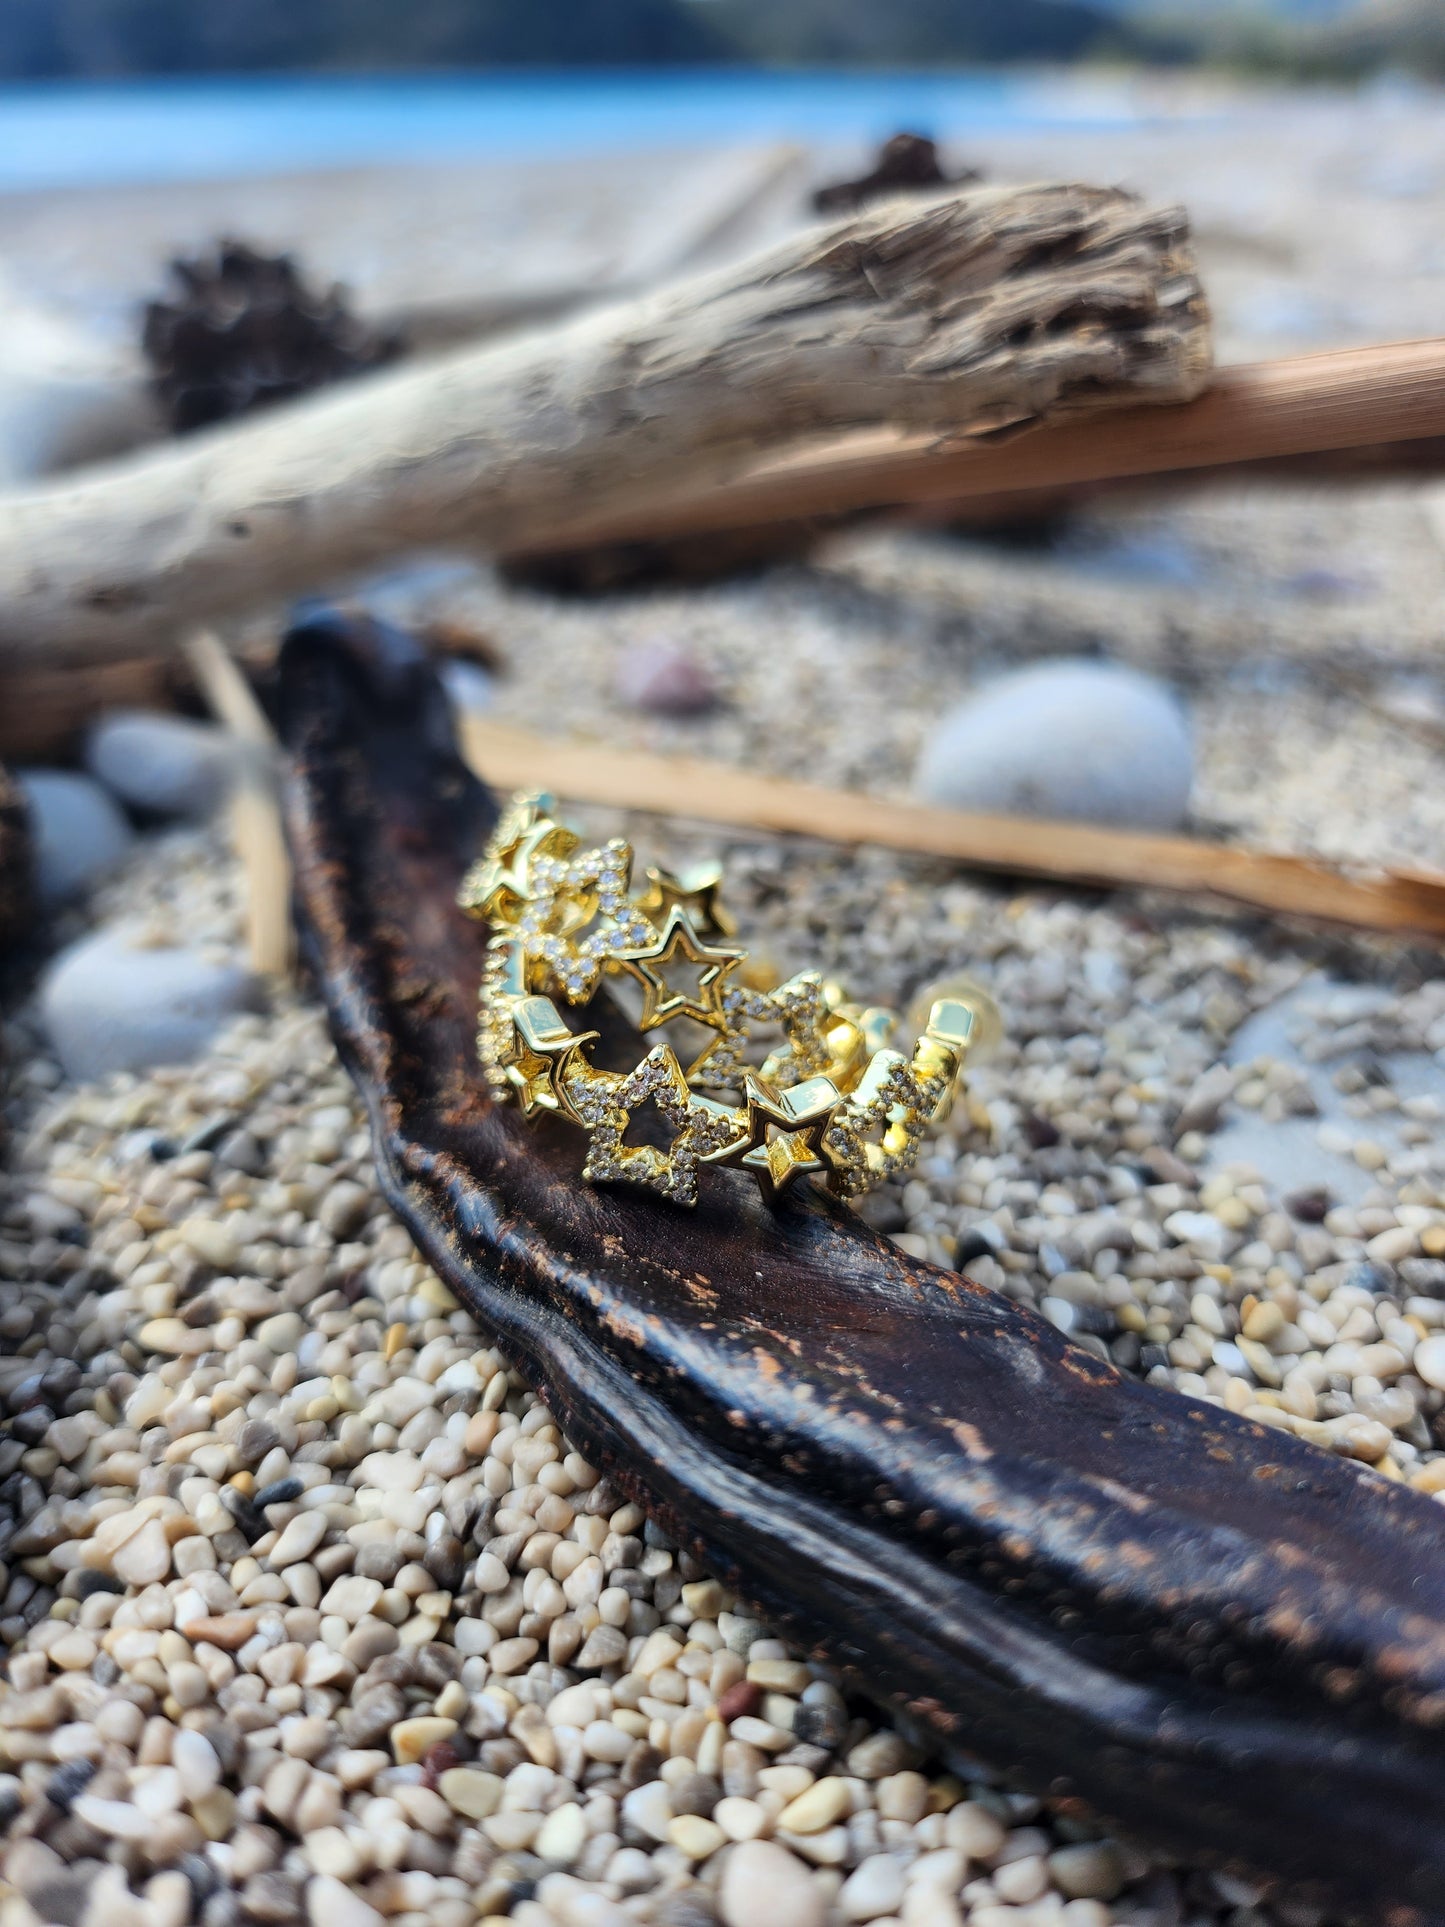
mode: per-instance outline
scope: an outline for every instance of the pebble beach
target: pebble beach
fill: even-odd
[[[172,809],[59,893],[53,947],[121,939],[138,958],[193,957],[225,982],[189,1062],[115,1069],[95,1040],[127,1035],[133,1011],[67,1032],[54,969],[5,1013],[5,1152],[0,1177],[0,1639],[11,1653],[0,1689],[0,1927],[379,1927],[1113,1927],[1317,1927],[1313,1908],[1232,1877],[1172,1866],[1044,1808],[982,1763],[924,1755],[816,1656],[789,1648],[593,1469],[416,1252],[378,1194],[365,1118],[307,982],[258,985],[244,971],[242,877],[221,820]],[[1159,894],[1010,886],[929,861],[576,809],[589,837],[632,836],[649,862],[722,855],[743,939],[790,969],[844,971],[859,994],[904,1008],[928,980],[967,968],[995,994],[1008,1031],[912,1174],[858,1207],[902,1247],[1025,1303],[1123,1371],[1221,1405],[1445,1502],[1445,967],[1422,945],[1319,931]],[[1172,751],[1192,833],[1352,863],[1437,864],[1445,839],[1445,684],[1437,667],[1445,553],[1431,484],[1369,481],[1318,489],[1287,481],[1092,505],[1023,544],[940,530],[840,536],[809,561],[736,582],[568,602],[461,565],[393,575],[368,593],[393,618],[450,622],[485,636],[501,669],[457,676],[454,695],[506,720],[661,748],[903,796],[940,721],[995,677],[1060,655],[1154,680],[1187,720]],[[1438,157],[1409,113],[1392,134],[1366,102],[1355,130],[1396,247],[1428,224],[1408,185]],[[1265,247],[1236,249],[1222,337],[1255,346],[1277,277]],[[1407,334],[1421,295],[1413,280],[1397,313],[1358,283],[1351,326]],[[1234,234],[1283,219],[1235,185]],[[1294,207],[1301,255],[1347,248]],[[1301,137],[1288,164],[1340,173]]]

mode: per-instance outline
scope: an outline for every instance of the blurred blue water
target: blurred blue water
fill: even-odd
[[[332,165],[762,139],[876,139],[903,128],[963,137],[1004,128],[1128,124],[1136,118],[1125,85],[1094,77],[959,72],[826,73],[683,70],[543,72],[516,70],[459,76],[186,78],[118,82],[17,84],[0,87],[0,190],[267,172]]]

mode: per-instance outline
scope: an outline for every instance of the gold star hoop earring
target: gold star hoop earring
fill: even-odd
[[[853,1198],[913,1165],[927,1130],[947,1117],[969,1053],[995,1040],[1002,1026],[997,1007],[982,986],[957,978],[925,992],[918,1037],[907,1054],[888,1045],[898,1021],[890,1010],[859,1005],[815,971],[760,988],[752,979],[714,867],[677,874],[648,868],[642,888],[632,889],[633,848],[620,838],[592,850],[555,817],[549,796],[516,796],[459,892],[460,905],[491,926],[480,996],[479,1057],[496,1098],[517,1103],[526,1117],[546,1111],[572,1121],[589,1134],[584,1179],[638,1183],[679,1204],[695,1204],[703,1165],[736,1166],[753,1173],[770,1202],[816,1177],[841,1197]],[[571,1028],[561,1007],[584,1007],[606,988],[645,1035],[673,1028],[628,1072],[601,1069],[590,1056],[601,1034]],[[627,1141],[638,1112],[651,1106],[664,1143]],[[756,1063],[755,1032],[765,1027],[781,1032],[782,1042]]]

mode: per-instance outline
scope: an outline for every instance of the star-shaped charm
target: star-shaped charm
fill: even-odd
[[[567,1080],[570,1110],[592,1132],[583,1176],[590,1181],[622,1181],[647,1186],[680,1205],[696,1204],[699,1163],[718,1160],[742,1143],[747,1123],[743,1112],[693,1092],[670,1045],[656,1045],[635,1069],[625,1074],[599,1071],[574,1058]],[[646,1144],[628,1145],[622,1140],[634,1116],[650,1099],[674,1133],[666,1148]]]
[[[826,1169],[821,1150],[821,1135],[842,1099],[837,1087],[828,1076],[815,1076],[779,1094],[750,1073],[746,1081],[747,1147],[736,1161],[756,1174],[765,1197],[772,1200],[787,1190],[800,1178]]]
[[[513,1006],[514,1049],[504,1067],[506,1079],[515,1091],[524,1116],[530,1117],[540,1110],[568,1112],[567,1077],[574,1056],[584,1044],[597,1041],[599,1032],[573,1033],[563,1021],[551,1000],[541,996],[519,999]]]
[[[720,1033],[729,1029],[729,1018],[724,1002],[724,991],[732,974],[744,960],[745,953],[733,947],[713,945],[700,938],[687,912],[675,905],[669,911],[657,940],[647,947],[630,950],[615,958],[616,966],[641,984],[645,998],[637,1027],[645,1033],[679,1017],[686,1017]],[[694,972],[692,984],[675,988],[668,974],[690,968]]]
[[[538,854],[566,856],[578,845],[575,834],[556,824],[550,815],[551,798],[540,795],[518,798],[502,817],[481,859],[469,871],[458,894],[459,907],[482,920],[495,921],[499,912],[515,913],[518,906],[535,895],[529,875],[531,860]]]
[[[717,863],[698,863],[674,872],[650,865],[646,871],[647,884],[636,900],[639,909],[655,923],[660,923],[675,906],[686,912],[697,932],[707,935],[731,936],[736,930],[736,921],[721,902],[722,868]]]
[[[829,1185],[839,1195],[852,1198],[913,1166],[925,1132],[946,1096],[959,1063],[956,1054],[947,1042],[924,1035],[911,1060],[890,1048],[876,1052],[854,1090],[840,1103],[824,1134],[823,1148],[830,1167]]]

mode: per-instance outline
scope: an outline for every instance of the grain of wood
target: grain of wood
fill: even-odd
[[[1144,888],[1221,897],[1250,908],[1392,934],[1445,938],[1445,874],[1396,871],[1355,876],[1301,857],[1073,823],[959,812],[816,786],[696,759],[654,756],[561,738],[547,738],[467,713],[459,726],[465,755],[474,770],[496,789],[547,789],[566,799],[849,844],[872,845],[955,860],[985,870],[1085,885]]]
[[[147,652],[158,637],[318,585],[398,551],[454,543],[503,552],[545,542],[558,531],[632,503],[643,520],[674,495],[695,491],[758,450],[883,422],[926,433],[990,434],[1136,401],[1176,402],[1198,393],[1209,372],[1209,324],[1179,209],[1150,209],[1117,189],[1047,185],[981,189],[924,203],[896,203],[790,239],[761,257],[520,337],[389,372],[5,501],[0,523],[0,648],[9,659],[85,660]]]
[[[644,520],[625,502],[528,546],[528,555],[638,540],[656,541],[770,524],[836,518],[868,510],[942,505],[1120,480],[1408,443],[1445,436],[1445,338],[1376,345],[1220,369],[1199,398],[1172,409],[1124,408],[1095,419],[1044,426],[993,446],[887,427],[743,462],[708,484],[649,506]]]

